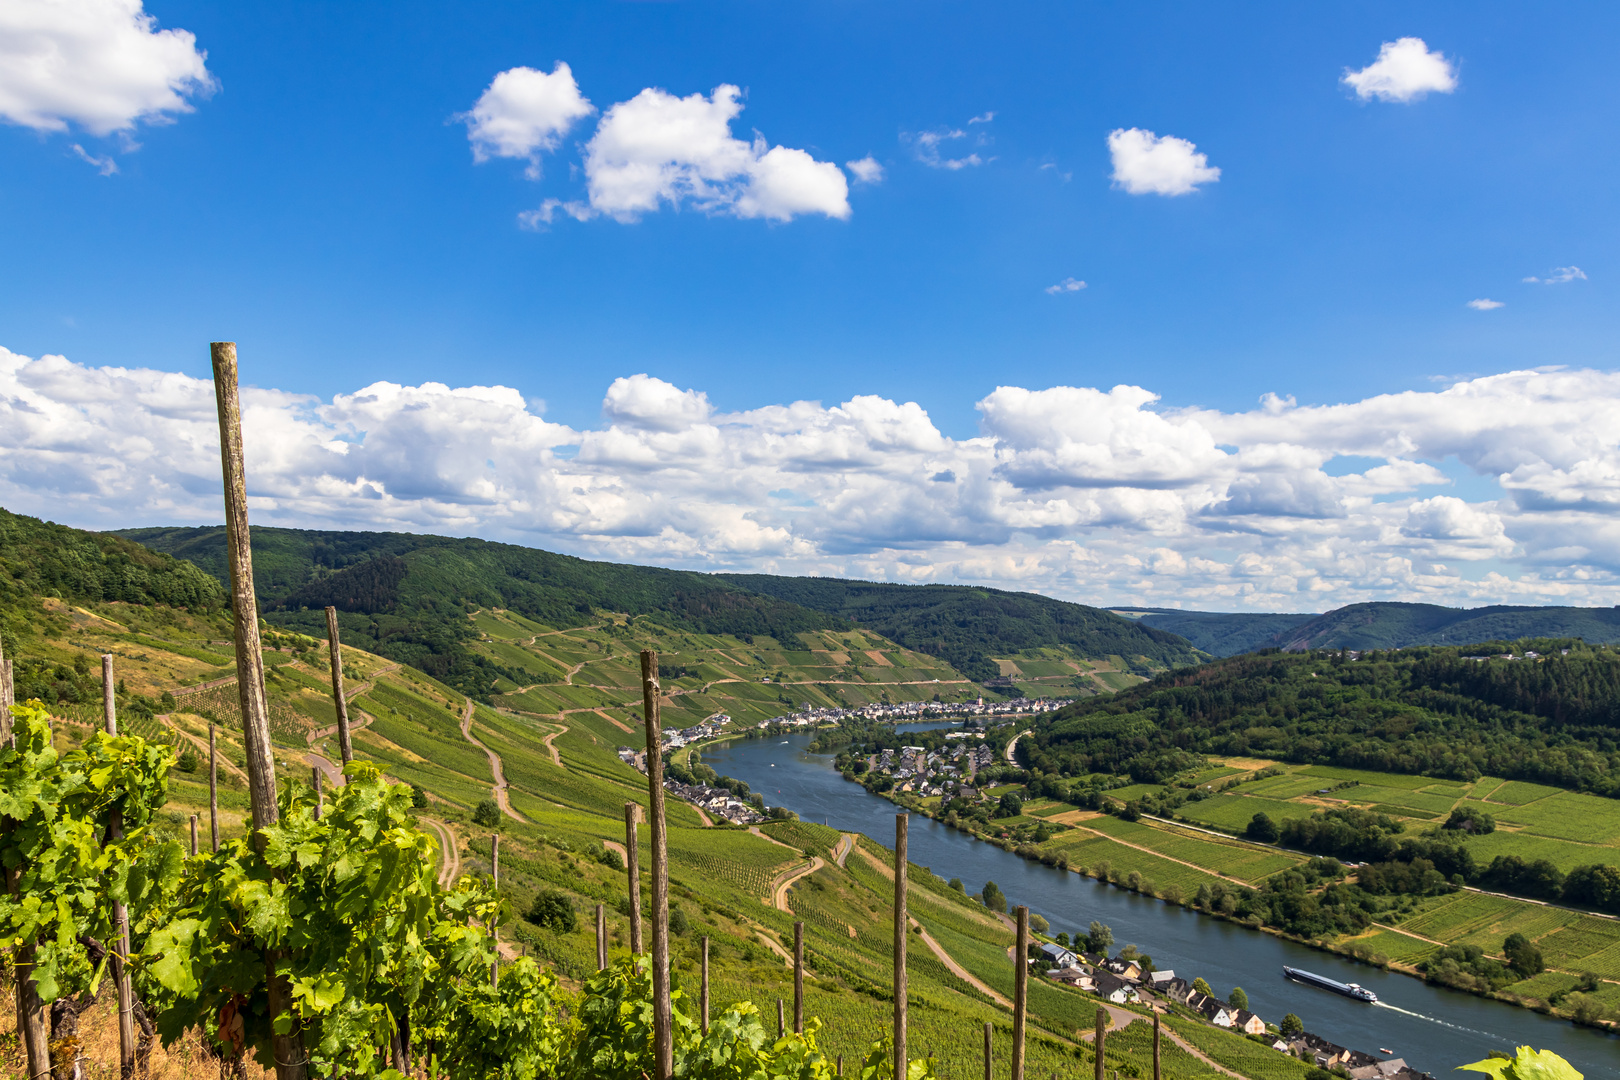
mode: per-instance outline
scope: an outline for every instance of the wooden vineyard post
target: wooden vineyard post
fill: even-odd
[[[1153,1080],[1162,1080],[1161,1059],[1161,1015],[1155,1010],[1153,1020],[1153,1037],[1152,1050]]]
[[[199,815],[194,814],[190,816],[190,855],[194,857],[199,853]]]
[[[128,965],[130,938],[127,909],[125,903],[114,901],[112,905],[113,930],[110,953],[110,966],[117,993],[120,1070],[121,1080],[131,1080],[135,1073],[137,1051],[133,1012],[133,996]],[[102,655],[104,725],[107,736],[117,736],[116,697],[112,655]],[[110,813],[107,831],[108,841],[115,841],[122,838],[122,817],[120,809]]]
[[[984,1080],[992,1080],[992,1022],[985,1021],[983,1031],[983,1066]]]
[[[345,767],[352,761],[352,748],[343,677],[340,642],[336,608],[328,605],[325,610],[328,633],[332,688],[337,720],[341,764]]]
[[[11,661],[5,657],[3,644],[0,640],[0,744],[10,748],[13,743],[13,719],[11,710],[14,694],[13,687]]]
[[[1011,1080],[1023,1080],[1025,1063],[1025,1031],[1027,1010],[1028,949],[1029,945],[1029,914],[1027,906],[1019,905],[1016,910],[1016,939],[1015,948],[1013,1038],[1010,1072]]]
[[[211,841],[213,851],[217,852],[219,848],[219,828],[217,774],[217,746],[216,729],[214,723],[210,721],[209,734],[209,798]]]
[[[599,903],[595,907],[595,927],[598,970],[604,970],[608,964],[608,953],[605,911],[605,905]]]
[[[1094,1040],[1093,1045],[1095,1060],[1095,1073],[1094,1080],[1105,1080],[1104,1054],[1108,1016],[1107,1012],[1103,1007],[1099,1006],[1096,1011]]]
[[[783,998],[778,997],[777,1004],[778,1041],[785,1035],[785,1010]]]
[[[324,809],[323,775],[319,767],[312,767],[312,780],[315,797],[314,819],[318,821],[322,818]]]
[[[652,963],[653,971],[655,1075],[651,1080],[669,1080],[673,1070],[672,1020],[670,991],[668,905],[668,876],[661,740],[657,652],[645,649],[640,655],[642,671],[652,853]]]
[[[893,1020],[894,1077],[903,1078],[908,1075],[907,1020],[907,971],[906,966],[908,923],[907,895],[908,879],[908,865],[907,846],[909,816],[903,813],[896,815],[896,833],[894,867],[893,1005],[894,1009]]]
[[[701,940],[701,986],[700,993],[701,1031],[702,1035],[707,1036],[709,1029],[709,995],[710,991],[709,976],[709,937],[705,934]]]
[[[841,1080],[842,1080],[843,1074],[843,1055],[839,1054],[836,1059],[835,1076]]]
[[[795,921],[794,928],[794,1010],[793,1020],[795,1033],[802,1034],[804,1025],[803,1006],[804,976],[804,925],[802,921]]]
[[[210,346],[219,424],[231,598],[237,678],[255,849],[262,853],[265,839],[261,830],[276,823],[279,816],[274,761],[268,725],[268,713],[252,563],[238,381],[237,354],[235,342],[215,342]],[[309,1064],[296,1021],[286,1033],[273,1035],[272,1047],[278,1080],[306,1080]],[[268,1004],[272,1017],[295,1018],[290,980],[276,971],[277,952],[266,953]]]
[[[625,840],[628,887],[631,953],[639,956],[643,950],[643,940],[640,897],[638,829],[641,812],[640,803],[626,803],[624,807],[626,836]]]
[[[499,834],[491,834],[492,846],[491,859],[492,871],[492,887],[498,890],[499,886]],[[492,924],[491,929],[491,934],[495,947],[495,958],[491,965],[491,986],[498,989],[498,980],[500,956],[499,951],[498,927]]]

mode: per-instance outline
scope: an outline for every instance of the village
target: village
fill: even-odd
[[[914,794],[922,797],[961,798],[971,802],[979,798],[980,792],[972,783],[976,773],[994,762],[994,753],[988,745],[981,743],[971,745],[964,741],[933,752],[919,746],[908,746],[869,755],[866,760],[866,773],[873,777],[886,777],[893,781],[892,792]],[[968,737],[974,732],[953,733],[946,738]]]
[[[1215,997],[1201,980],[1188,981],[1171,970],[1157,970],[1130,945],[1112,959],[1099,953],[1075,952],[1065,944],[1047,942],[1039,946],[1040,958],[1029,962],[1051,980],[1093,994],[1115,1005],[1146,1005],[1158,1012],[1178,1010],[1213,1026],[1242,1033],[1279,1051],[1354,1080],[1432,1080],[1431,1075],[1411,1068],[1402,1057],[1381,1059],[1367,1053],[1343,1047],[1305,1031],[1292,1013],[1274,1026],[1242,1005]]]

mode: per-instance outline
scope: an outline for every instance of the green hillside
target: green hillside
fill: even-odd
[[[255,585],[264,618],[276,625],[324,637],[324,606],[337,606],[344,640],[425,671],[485,701],[496,681],[521,682],[521,673],[468,646],[479,636],[465,616],[478,608],[506,609],[552,628],[586,626],[603,610],[647,617],[664,627],[714,634],[783,636],[848,626],[842,619],[746,591],[707,575],[657,568],[589,561],[536,549],[471,539],[408,534],[253,528]],[[223,527],[127,529],[117,535],[190,561],[223,582],[228,575]]]
[[[1462,609],[1427,604],[1376,602],[1346,606],[1323,614],[1289,613],[1227,613],[1132,607],[1111,609],[1139,623],[1184,637],[1200,650],[1221,658],[1266,648],[1294,651],[1317,648],[1384,649],[1426,645],[1462,645],[1484,641],[1512,641],[1524,638],[1578,637],[1592,644],[1620,642],[1620,608],[1497,606]]]
[[[1063,648],[1080,658],[1121,657],[1136,674],[1196,662],[1202,658],[1185,640],[1165,631],[1139,625],[1103,610],[1041,596],[980,587],[945,585],[913,585],[747,574],[716,575],[742,587],[855,622],[912,649],[940,657],[975,680],[984,681],[1001,675],[996,659],[1051,647]]]
[[[1142,624],[1183,637],[1200,650],[1222,658],[1274,645],[1277,636],[1319,616],[1305,613],[1228,613],[1140,608],[1116,608],[1111,610],[1127,618],[1134,618]]]
[[[1353,605],[1331,611],[1277,633],[1267,644],[1293,651],[1316,648],[1383,649],[1422,645],[1461,645],[1484,641],[1512,641],[1524,638],[1579,637],[1592,644],[1620,642],[1620,608],[1491,606],[1472,609],[1460,609],[1424,604],[1380,602]]]
[[[1430,646],[1349,656],[1341,651],[1248,654],[1169,674],[1109,697],[1084,700],[1050,715],[1020,747],[1032,768],[1075,775],[1096,771],[1130,772],[1143,780],[1158,780],[1192,766],[1194,754],[1215,753],[1467,780],[1492,775],[1620,796],[1620,651],[1557,639],[1507,644],[1499,641],[1465,648]],[[1475,660],[1468,656],[1511,652],[1519,658]]]

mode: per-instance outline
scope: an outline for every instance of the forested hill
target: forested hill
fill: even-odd
[[[1278,632],[1267,644],[1289,650],[1319,648],[1384,649],[1418,645],[1460,645],[1484,641],[1511,641],[1523,638],[1579,637],[1591,644],[1620,642],[1620,608],[1493,606],[1470,609],[1459,609],[1427,604],[1380,602],[1345,606]]]
[[[1203,657],[1180,636],[1132,622],[1103,610],[1033,594],[970,586],[875,583],[836,579],[745,574],[714,575],[742,587],[850,620],[910,648],[942,658],[971,678],[982,681],[996,676],[999,669],[991,657],[1046,647],[1066,647],[1087,658],[1117,655],[1144,675],[1150,669],[1195,663]]]
[[[1573,639],[1369,652],[1354,660],[1342,651],[1249,654],[1167,674],[1119,694],[1089,699],[1054,713],[1019,745],[1031,768],[1077,776],[1094,771],[1128,771],[1141,780],[1161,780],[1194,764],[1194,754],[1215,753],[1464,779],[1490,774],[1620,797],[1620,652],[1610,646],[1589,646]],[[1519,659],[1466,659],[1512,651]]]
[[[1226,657],[1277,645],[1276,638],[1302,624],[1321,617],[1314,613],[1230,613],[1178,610],[1158,608],[1114,608],[1113,610],[1148,626],[1184,637],[1196,647],[1216,657]]]
[[[0,629],[4,630],[8,653],[27,630],[30,618],[37,612],[40,597],[54,597],[69,604],[89,602],[120,602],[164,605],[199,612],[223,610],[225,595],[219,584],[195,566],[117,536],[87,532],[0,510]]]
[[[345,641],[417,668],[479,697],[502,671],[463,645],[478,634],[465,615],[476,608],[505,608],[552,627],[577,627],[595,621],[593,612],[610,611],[645,616],[672,628],[700,632],[783,638],[804,631],[847,627],[842,618],[748,591],[706,574],[585,560],[531,548],[472,539],[396,533],[336,532],[257,527],[252,530],[255,582],[261,609],[268,622],[324,637],[324,606],[337,606]],[[223,527],[132,529],[118,535],[192,562],[224,582],[228,568]]]

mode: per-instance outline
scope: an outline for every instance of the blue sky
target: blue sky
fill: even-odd
[[[558,461],[593,458],[586,432],[675,430],[625,401],[662,402],[696,423],[812,401],[831,408],[862,395],[920,408],[934,435],[957,447],[991,438],[1007,454],[1046,437],[993,423],[984,403],[999,388],[1142,386],[1158,399],[1128,409],[1209,431],[1228,472],[1091,473],[1019,488],[1018,500],[1070,509],[969,514],[966,524],[854,528],[834,505],[858,488],[847,475],[821,492],[757,485],[712,498],[778,539],[758,544],[651,512],[559,525],[546,499],[441,492],[414,473],[385,487],[480,511],[403,510],[378,525],[480,533],[617,558],[935,579],[976,577],[1087,598],[1313,607],[1361,593],[1470,601],[1527,596],[1605,601],[1620,551],[1611,523],[1610,435],[1561,456],[1544,448],[1499,461],[1487,420],[1465,441],[1412,437],[1368,402],[1419,391],[1442,418],[1454,382],[1556,365],[1597,378],[1615,367],[1617,21],[1613,5],[1400,4],[1304,5],[863,4],[219,5],[154,0],[131,34],[188,30],[207,75],[171,76],[177,107],[97,121],[86,100],[148,91],[98,86],[94,56],[72,53],[42,81],[0,78],[0,345],[19,358],[59,355],[86,371],[129,367],[205,379],[209,339],[237,339],[248,381],[317,402],[285,407],[361,443],[368,428],[318,411],[377,382],[512,387]],[[731,136],[793,150],[846,188],[839,210],[745,217],[746,180],[706,207],[691,196],[640,214],[523,223],[525,212],[595,198],[588,146],[615,107],[653,88],[681,99],[726,85],[741,88]],[[1388,550],[1407,570],[1332,577],[1327,531],[1302,540],[1296,524],[1344,521],[1300,492],[1364,467],[1370,460],[1407,459],[1438,471],[1387,491],[1333,489],[1332,507],[1428,505],[1438,494],[1502,525],[1361,524],[1432,545]],[[563,62],[591,108],[534,155],[476,160],[467,115],[502,72]],[[1308,407],[1360,403],[1380,436],[1302,437],[1291,503],[1237,498],[1232,483],[1272,484],[1280,465],[1238,466],[1281,438],[1241,422],[1267,393]],[[16,471],[4,504],[82,522],[200,515],[184,498],[141,503],[135,479],[55,481]],[[1135,193],[1110,151],[1109,133],[1132,128],[1192,144],[1212,177],[1183,194]],[[1346,78],[1401,38],[1417,38],[1450,84],[1400,101],[1360,96]],[[1261,589],[1215,569],[1192,581],[1124,558],[1143,548],[1134,528],[1184,558],[1288,557]],[[1588,514],[1579,554],[1501,475],[1545,468],[1574,488],[1552,502]],[[1083,506],[1085,490],[1161,492],[1199,487],[1177,511]],[[0,28],[0,65],[67,31],[29,20],[25,0]],[[308,523],[365,523],[363,505],[266,509]],[[1107,567],[1020,570],[1074,544]],[[829,516],[812,529],[767,493],[786,490]],[[130,0],[71,0],[92,17],[134,19]],[[824,476],[831,460],[818,448],[786,471]],[[1568,416],[1511,420],[1552,438]],[[1469,592],[1461,564],[1508,582]],[[1559,398],[1577,410],[1598,391],[1583,383]],[[169,483],[186,468],[158,454],[152,469]],[[882,179],[862,184],[849,162],[877,163]],[[130,34],[96,48],[141,50]],[[1232,531],[1240,509],[1265,516]]]

